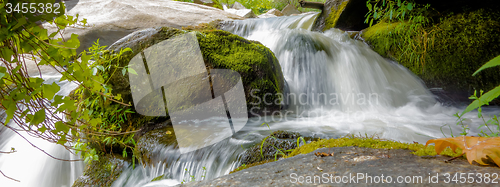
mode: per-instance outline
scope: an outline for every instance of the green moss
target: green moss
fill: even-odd
[[[349,2],[350,1],[344,1],[338,6],[332,6],[330,13],[328,17],[325,21],[325,24],[324,31],[335,27],[340,16],[346,7]]]
[[[500,15],[498,11],[494,10],[489,10],[482,9],[471,12],[450,15],[443,18],[438,22],[433,25],[425,27],[419,27],[407,22],[390,23],[382,22],[375,25],[367,29],[363,32],[363,36],[368,43],[372,46],[374,50],[383,56],[394,59],[420,77],[431,87],[441,87],[449,91],[469,91],[469,93],[476,89],[490,90],[500,83],[500,78],[498,75],[499,68],[494,68],[473,77],[472,74],[486,62],[500,54]]]
[[[110,186],[119,176],[123,172],[124,168],[124,160],[115,155],[109,155],[102,157],[97,161],[93,161],[88,165],[84,171],[83,175],[77,179],[73,185],[73,187],[95,186],[106,187]]]
[[[349,147],[349,146],[370,148],[377,149],[404,149],[413,150],[412,154],[419,156],[432,156],[437,155],[433,145],[426,146],[421,144],[415,143],[403,143],[395,141],[376,139],[378,138],[364,138],[352,136],[347,136],[343,138],[333,139],[321,139],[313,141],[309,143],[296,148],[284,158],[292,157],[301,154],[307,154],[321,148],[342,147]],[[248,164],[244,164],[231,172],[232,173],[255,166],[275,161],[274,159],[264,159],[259,161]],[[446,156],[455,157],[462,155],[462,151],[459,147],[454,153],[450,148],[446,148],[441,154]]]
[[[281,106],[279,104],[267,105],[263,102],[256,101],[256,97],[262,99],[266,93],[272,94],[265,99],[274,101],[278,96],[278,94],[283,94],[284,80],[279,63],[272,51],[260,43],[255,41],[250,41],[238,36],[225,31],[217,30],[203,31],[197,34],[201,49],[205,62],[210,68],[217,69],[230,69],[238,72],[241,76],[245,90],[247,101],[247,106],[249,110],[253,107],[267,108],[269,111],[279,110]],[[260,91],[254,92],[252,97],[251,91],[256,89]],[[259,103],[257,104],[249,104],[251,103]]]
[[[345,138],[333,139],[323,139],[316,141],[311,142],[296,149],[287,156],[290,157],[300,154],[306,154],[314,151],[321,148],[336,147],[345,147],[352,146],[369,148],[380,149],[406,149],[415,151],[411,153],[420,156],[432,156],[437,154],[434,149],[434,146],[431,145],[426,147],[426,146],[421,144],[415,143],[403,143],[395,141],[375,139],[373,138],[346,137]],[[453,153],[451,149],[448,148],[440,154],[443,155],[455,157],[461,155],[461,150],[457,150],[457,153]]]

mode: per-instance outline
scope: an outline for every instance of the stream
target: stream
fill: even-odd
[[[153,151],[162,162],[147,166],[128,167],[113,184],[114,187],[134,187],[169,186],[193,180],[211,179],[227,174],[240,165],[239,156],[249,147],[269,135],[272,131],[285,130],[298,132],[302,135],[320,138],[337,138],[348,134],[365,135],[405,142],[417,142],[425,144],[428,139],[449,136],[451,129],[454,134],[459,134],[461,130],[453,114],[464,110],[466,106],[451,106],[438,102],[438,98],[429,91],[420,79],[403,66],[382,57],[361,41],[352,39],[344,31],[331,29],[322,33],[310,31],[318,13],[307,13],[296,16],[244,20],[227,22],[222,29],[251,40],[259,41],[274,52],[279,61],[290,92],[286,97],[287,110],[249,119],[245,127],[229,138],[208,147],[184,154],[172,147],[157,146]],[[0,184],[8,186],[71,186],[72,182],[82,174],[83,164],[63,162],[52,159],[30,146],[7,129],[0,129],[0,150],[7,151],[14,146],[18,152],[10,155],[0,155],[0,170],[12,177],[22,181],[19,183],[0,177]],[[42,140],[30,139],[44,149],[63,158],[74,157],[61,147],[47,143]],[[483,120],[477,118],[477,113],[471,112],[464,116],[471,129],[471,134],[477,134],[480,130],[476,129]],[[485,117],[499,113],[500,108],[489,107],[483,110]],[[60,83],[62,90],[60,94],[67,94],[75,87],[66,83]],[[151,182],[153,178],[163,175],[167,179]],[[449,124],[442,131],[441,126]],[[261,125],[265,122],[270,126]]]

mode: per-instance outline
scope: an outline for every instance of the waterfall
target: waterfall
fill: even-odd
[[[38,187],[71,187],[73,183],[83,172],[83,162],[68,162],[53,159],[31,145],[20,136],[16,134],[11,130],[0,125],[0,151],[7,152],[11,150],[11,148],[15,148],[16,152],[9,154],[0,154],[0,170],[6,175],[20,181],[18,182],[8,179],[0,175],[0,183],[2,186],[15,187],[37,186]],[[72,154],[62,146],[46,141],[42,139],[33,137],[24,132],[19,132],[23,137],[27,138],[30,142],[51,155],[57,158],[69,160],[78,160],[79,156]],[[67,95],[78,86],[67,81],[57,82],[61,89],[57,94],[60,95]],[[60,75],[53,72],[44,72],[43,77],[46,83],[51,83],[60,79]],[[15,128],[17,125],[11,121],[8,125]],[[3,117],[5,111],[1,111]]]
[[[240,165],[239,156],[250,146],[260,141],[272,131],[281,130],[295,131],[307,136],[326,138],[335,138],[349,134],[376,135],[381,138],[407,142],[415,141],[422,143],[432,138],[437,138],[450,134],[451,129],[455,135],[461,131],[453,114],[463,110],[465,106],[449,107],[437,102],[436,97],[430,93],[421,80],[404,67],[380,56],[361,41],[352,39],[343,31],[332,29],[321,33],[310,31],[318,13],[307,13],[302,15],[226,22],[223,29],[248,39],[258,41],[272,50],[279,61],[290,92],[285,98],[288,108],[280,114],[251,118],[243,129],[219,143],[182,155],[179,150],[172,146],[152,145],[151,153],[156,156],[149,165],[136,165],[134,169],[129,162],[128,167],[113,184],[114,187],[135,187],[170,186],[193,180],[211,179],[227,174]],[[56,161],[36,150],[6,128],[0,128],[0,151],[9,151],[11,146],[16,148],[17,153],[6,155],[0,154],[0,170],[13,178],[20,179],[20,184],[0,176],[0,184],[8,186],[70,186],[76,177],[82,174],[82,164]],[[62,158],[71,158],[70,154],[59,146],[34,138],[29,139],[55,156]],[[477,128],[481,122],[476,113],[468,113],[464,118],[470,118],[463,123],[470,126],[472,135],[480,131]],[[73,84],[61,82],[62,96],[74,88]],[[482,113],[487,116],[500,111],[498,108],[485,108]],[[151,182],[155,178],[163,176],[162,180]],[[260,125],[266,121],[270,127]],[[450,125],[441,131],[441,126]]]

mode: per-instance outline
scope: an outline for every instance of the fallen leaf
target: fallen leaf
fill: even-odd
[[[173,133],[172,132],[167,130],[166,133],[167,134],[169,135]]]
[[[490,137],[492,138],[483,137],[461,136],[462,137],[446,138],[432,139],[426,142],[426,146],[429,144],[434,143],[437,154],[440,154],[445,148],[450,147],[454,152],[457,148],[461,148],[466,155],[467,159],[470,164],[474,161],[482,165],[489,165],[489,163],[494,162],[498,166],[500,166],[500,137]]]

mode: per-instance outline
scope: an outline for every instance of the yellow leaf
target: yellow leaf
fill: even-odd
[[[454,152],[457,148],[461,148],[466,155],[467,159],[470,164],[474,161],[482,165],[487,165],[493,161],[497,166],[500,166],[500,137],[494,137],[490,138],[484,137],[460,136],[462,137],[432,139],[426,142],[426,146],[434,142],[436,151],[439,155],[445,148],[450,147]]]

